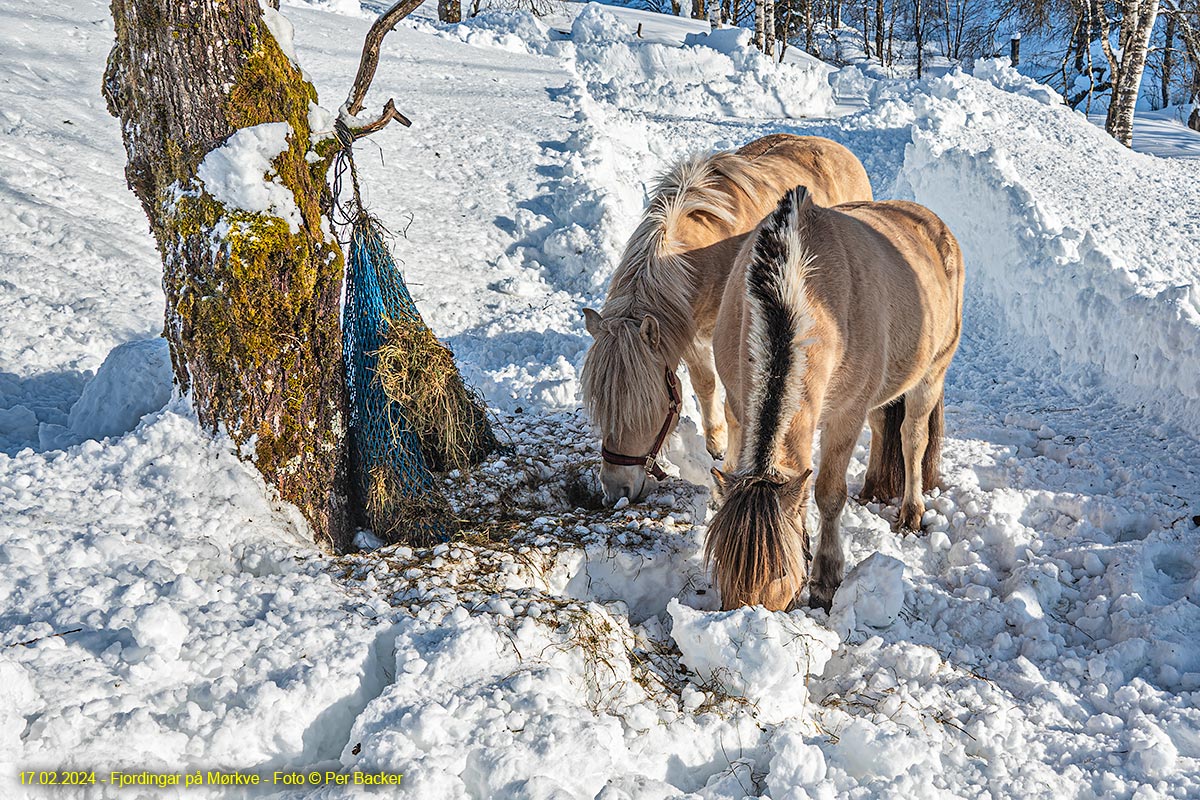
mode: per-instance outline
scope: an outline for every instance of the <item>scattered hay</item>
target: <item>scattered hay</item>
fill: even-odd
[[[388,320],[384,345],[374,354],[378,359],[377,374],[386,395],[405,409],[405,420],[389,420],[393,426],[404,424],[419,437],[425,457],[434,471],[464,470],[477,465],[498,446],[483,403],[476,393],[463,382],[452,353],[421,320],[400,317]]]

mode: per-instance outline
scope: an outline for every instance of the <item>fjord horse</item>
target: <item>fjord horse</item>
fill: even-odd
[[[846,469],[864,422],[870,419],[872,436],[865,493],[903,493],[897,527],[918,530],[925,510],[921,492],[936,482],[943,418],[943,381],[960,338],[964,273],[961,251],[953,235],[936,215],[916,203],[891,201],[820,207],[803,186],[787,192],[743,247],[727,283],[714,332],[716,366],[726,390],[731,456],[724,472],[713,470],[721,505],[709,525],[705,549],[726,609],[759,603],[774,611],[789,608],[805,584],[809,555],[805,516],[815,431],[821,431],[821,460],[814,493],[820,517],[819,542],[809,583],[811,605],[829,609],[844,567],[838,520],[847,499]]]
[[[847,148],[824,138],[776,134],[753,141],[739,150],[701,155],[682,160],[662,176],[613,276],[602,312],[584,308],[586,328],[594,338],[582,370],[583,398],[590,417],[602,434],[601,480],[606,503],[613,504],[623,496],[638,502],[664,474],[656,459],[678,419],[682,399],[676,373],[681,360],[685,362],[699,402],[707,449],[716,458],[726,451],[725,415],[717,395],[711,336],[727,278],[742,242],[789,188],[803,182],[823,204],[872,199],[869,180],[862,165]]]

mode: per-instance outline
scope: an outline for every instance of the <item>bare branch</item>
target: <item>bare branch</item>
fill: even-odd
[[[358,71],[344,107],[345,115],[354,118],[362,111],[367,93],[373,80],[377,68],[383,39],[402,19],[406,17],[420,5],[423,0],[401,0],[381,15],[372,26],[365,39]],[[389,99],[379,117],[371,122],[363,124],[347,124],[355,139],[378,131],[394,119],[407,126],[412,122],[397,110],[393,100]]]

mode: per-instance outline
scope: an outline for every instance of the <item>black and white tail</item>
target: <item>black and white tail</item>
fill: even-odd
[[[803,401],[803,376],[807,363],[806,353],[814,323],[805,287],[805,278],[813,259],[805,244],[805,225],[812,206],[811,196],[805,187],[797,187],[784,194],[776,208],[759,228],[746,275],[746,310],[749,322],[750,392],[747,405],[745,435],[741,462],[757,474],[765,474],[775,463],[787,423]]]

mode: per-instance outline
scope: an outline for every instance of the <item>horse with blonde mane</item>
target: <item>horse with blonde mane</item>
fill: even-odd
[[[715,328],[715,364],[726,389],[731,451],[725,471],[713,470],[721,505],[708,526],[705,551],[726,609],[759,603],[774,611],[789,608],[804,588],[810,556],[805,519],[815,431],[821,431],[820,470],[813,490],[820,517],[819,541],[809,583],[810,605],[829,609],[842,576],[843,560],[838,521],[847,499],[846,469],[864,422],[871,421],[872,437],[864,495],[888,499],[903,494],[897,528],[919,530],[925,510],[921,492],[936,483],[943,423],[943,382],[960,337],[964,272],[961,251],[953,235],[934,213],[912,202],[857,202],[823,209],[803,186],[788,192],[745,244],[729,278]]]
[[[595,339],[587,354],[582,373],[583,397],[590,417],[602,434],[601,482],[608,505],[624,497],[636,503],[665,475],[656,460],[677,421],[682,400],[676,372],[681,361],[685,362],[699,402],[707,449],[717,459],[726,451],[726,422],[717,391],[711,338],[726,281],[743,241],[788,189],[802,182],[824,204],[872,199],[870,184],[863,166],[847,148],[824,138],[776,134],[756,140],[736,151],[698,155],[680,161],[662,176],[613,276],[602,312],[584,308],[586,328]]]

